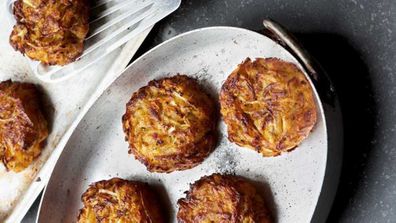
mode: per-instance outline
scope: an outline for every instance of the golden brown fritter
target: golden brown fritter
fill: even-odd
[[[317,117],[317,111],[312,89],[302,71],[298,69],[296,65],[274,58],[257,58],[254,62],[248,58],[245,62],[239,65],[226,80],[222,87],[220,95],[221,113],[228,129],[228,136],[229,140],[241,146],[250,148],[260,153],[264,156],[274,156],[278,155],[282,152],[289,151],[296,147],[302,140],[308,136],[316,121]]]
[[[19,172],[28,167],[41,152],[44,142],[48,135],[47,122],[43,115],[40,105],[39,94],[37,88],[32,84],[20,83],[8,81],[0,82],[0,158],[8,170]]]
[[[14,14],[17,21],[10,36],[10,44],[17,50],[34,60],[38,60],[47,65],[65,65],[74,61],[82,54],[83,48],[83,41],[88,32],[88,12],[89,8],[87,0],[17,0],[14,4]]]
[[[145,223],[164,223],[165,219],[160,207],[157,195],[151,189],[149,185],[141,182],[124,180],[119,178],[111,178],[113,179],[96,182],[90,185],[86,192],[82,195],[82,199],[84,206],[80,211],[78,218],[79,223]]]
[[[150,81],[147,86],[143,87],[133,94],[131,99],[127,104],[126,112],[122,118],[123,124],[123,128],[130,146],[129,152],[134,154],[137,159],[146,165],[148,170],[154,172],[171,172],[177,170],[182,170],[191,168],[202,162],[210,153],[214,149],[216,142],[216,107],[214,102],[199,86],[196,80],[183,75],[177,75],[173,77]]]
[[[191,185],[190,191],[187,192],[187,197],[178,200],[179,209],[177,216],[178,222],[183,223],[210,223],[214,222],[219,223],[268,223],[273,222],[271,215],[262,197],[258,193],[253,185],[245,179],[237,176],[215,174],[203,177]]]

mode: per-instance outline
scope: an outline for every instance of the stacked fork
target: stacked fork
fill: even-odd
[[[91,65],[97,62],[102,58],[123,45],[128,41],[135,37],[178,8],[181,0],[98,0],[91,6],[90,13],[90,31],[85,40],[83,54],[74,62],[65,66],[47,66],[35,61],[30,61],[30,64],[36,76],[41,80],[47,82],[55,82],[63,80],[79,73]],[[14,0],[9,0],[8,4],[9,12],[12,15],[12,7]]]

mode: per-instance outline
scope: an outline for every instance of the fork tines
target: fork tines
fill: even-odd
[[[154,1],[152,0],[139,1],[135,0],[123,0],[119,1],[115,0],[100,0],[90,9],[95,8],[94,13],[91,17],[90,24],[90,31],[86,39],[84,52],[80,58],[82,58],[96,49],[101,48],[105,49],[105,51],[115,48],[113,45],[121,46],[124,43],[131,39],[126,37],[133,29],[140,22],[144,19],[154,15],[155,11],[153,8]],[[103,7],[108,5],[110,7]]]

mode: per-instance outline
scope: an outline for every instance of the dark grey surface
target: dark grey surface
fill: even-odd
[[[349,1],[333,0],[291,0],[287,1],[273,0],[247,0],[243,1],[231,0],[184,0],[180,9],[157,25],[143,45],[140,54],[155,45],[180,33],[200,27],[219,25],[237,26],[257,30],[262,28],[262,19],[271,18],[279,22],[292,31],[309,51],[325,68],[333,81],[340,98],[344,120],[345,133],[343,169],[338,192],[328,222],[396,222],[396,83],[396,0],[353,0]],[[24,222],[33,222],[37,206],[37,201],[34,209],[32,208]]]

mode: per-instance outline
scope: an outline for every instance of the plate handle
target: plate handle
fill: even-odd
[[[307,52],[293,35],[278,23],[274,21],[266,18],[263,22],[264,30],[264,34],[275,41],[281,45],[293,55],[298,60],[305,70],[311,79],[320,95],[321,99],[334,107],[335,106],[336,94],[333,85],[330,80],[328,76],[324,70],[317,61],[312,58],[308,52]]]

